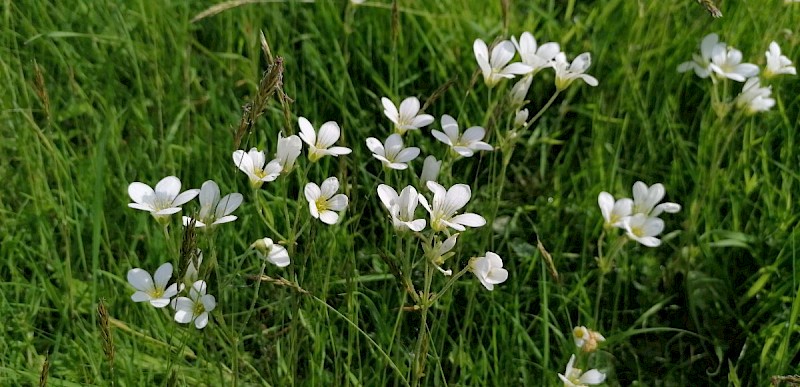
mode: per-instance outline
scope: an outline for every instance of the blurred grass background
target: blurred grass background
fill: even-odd
[[[683,212],[665,217],[668,235],[661,248],[630,247],[608,280],[600,321],[594,326],[608,337],[595,365],[609,372],[609,385],[765,385],[771,376],[800,373],[797,282],[799,153],[796,138],[800,100],[796,76],[773,81],[777,107],[738,125],[718,120],[710,108],[710,81],[674,71],[711,31],[744,52],[744,60],[762,65],[768,44],[774,39],[794,62],[800,59],[800,5],[777,0],[722,2],[723,19],[712,19],[695,1],[511,1],[506,29],[500,1],[399,1],[396,48],[392,43],[392,4],[375,0],[357,7],[345,2],[265,2],[240,5],[192,23],[193,18],[216,3],[136,0],[83,2],[6,1],[0,4],[0,156],[0,317],[0,385],[35,385],[46,355],[50,354],[50,385],[108,385],[113,377],[123,385],[403,385],[402,378],[345,317],[369,335],[408,379],[418,315],[397,315],[404,298],[378,257],[391,232],[375,194],[377,167],[363,144],[367,136],[383,137],[389,128],[378,99],[418,96],[423,100],[452,78],[455,84],[427,110],[435,116],[454,114],[463,128],[486,122],[486,88],[470,82],[477,67],[472,52],[473,39],[495,40],[531,31],[540,43],[556,40],[571,58],[584,51],[592,52],[591,74],[600,79],[599,87],[571,86],[537,124],[547,141],[531,141],[515,152],[503,198],[494,198],[485,167],[492,155],[458,162],[456,170],[475,189],[470,211],[488,214],[500,199],[498,217],[511,219],[498,233],[488,226],[462,241],[463,259],[491,248],[503,257],[511,279],[488,294],[473,278],[461,281],[435,311],[426,385],[547,385],[555,383],[573,349],[571,327],[590,322],[597,283],[594,258],[602,221],[595,201],[600,190],[627,196],[634,181],[664,182],[669,200],[683,204]],[[260,262],[244,252],[251,241],[269,234],[253,205],[246,181],[231,163],[232,132],[265,67],[258,40],[260,29],[285,64],[285,87],[295,115],[308,117],[316,126],[333,119],[343,128],[342,143],[354,149],[353,156],[321,163],[307,178],[317,182],[343,169],[351,176],[351,206],[339,227],[311,227],[301,241],[289,272],[342,315],[287,289],[262,283],[253,319],[243,322],[256,286],[244,276],[259,273]],[[152,184],[173,173],[189,188],[213,178],[226,191],[244,192],[247,204],[237,211],[238,221],[220,228],[212,240],[219,264],[217,320],[202,331],[177,326],[162,311],[132,303],[125,275],[132,266],[153,270],[176,248],[148,215],[128,208],[127,184],[136,180]],[[115,323],[116,376],[111,376],[103,355],[95,308],[104,297]],[[278,131],[298,132],[285,127],[279,105],[272,103],[246,145],[273,149]],[[551,74],[537,76],[530,95],[533,112],[554,92]],[[561,280],[552,279],[535,247],[537,235],[554,257]],[[414,139],[425,150],[441,149],[425,131]],[[304,183],[298,178],[283,187],[293,200]],[[719,138],[731,138],[727,153],[717,154]],[[280,202],[279,191],[267,188],[269,203]]]

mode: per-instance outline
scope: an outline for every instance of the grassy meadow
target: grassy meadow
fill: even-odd
[[[702,37],[713,32],[763,70],[769,44],[774,40],[795,64],[800,60],[800,5],[777,0],[717,1],[724,16],[715,20],[697,1],[575,0],[368,0],[361,5],[343,1],[56,1],[0,1],[0,345],[0,385],[375,386],[557,386],[572,354],[579,354],[577,368],[601,370],[608,386],[800,385],[800,273],[800,143],[800,80],[791,74],[761,81],[771,86],[775,107],[751,116],[723,105],[738,95],[743,83],[676,72],[679,65],[699,54]],[[183,228],[178,213],[164,226],[146,212],[129,208],[128,185],[137,181],[151,186],[170,174],[180,179],[184,191],[214,179],[223,194],[238,192],[245,198],[233,221],[195,234],[205,259],[199,271],[217,302],[204,329],[173,321],[173,309],[132,302],[128,271],[139,267],[151,273],[168,261],[181,273]],[[558,42],[569,60],[589,51],[596,88],[578,80],[557,95],[552,68],[536,74],[527,97],[531,117],[549,102],[553,103],[526,129],[516,128],[507,95],[517,79],[486,87],[472,50],[476,38],[494,44],[527,31],[540,43]],[[445,161],[437,181],[445,187],[468,184],[472,196],[463,211],[482,215],[487,225],[465,229],[443,266],[455,275],[441,275],[422,246],[447,232],[397,233],[376,191],[381,183],[399,190],[410,184],[431,202],[431,193],[418,180],[427,154]],[[279,135],[299,134],[298,117],[306,117],[316,129],[329,120],[342,127],[337,145],[353,149],[351,154],[310,162],[305,142],[295,170],[254,190],[232,159],[234,150],[256,147],[272,158]],[[605,227],[597,199],[601,192],[628,198],[636,181],[664,184],[667,201],[681,204],[681,212],[665,214],[661,246],[653,248],[626,239],[622,230]],[[418,97],[435,122],[403,136],[405,143],[423,150],[406,171],[383,168],[364,143],[369,136],[384,141],[394,128],[383,112],[381,96],[397,104],[409,95]],[[444,113],[455,117],[461,130],[480,125],[494,149],[459,158],[432,135]],[[332,226],[311,217],[303,187],[336,176],[350,203]],[[262,50],[261,30],[274,57],[282,58],[283,104],[277,90],[236,147],[243,106],[256,98],[264,71],[277,69]],[[467,268],[489,250],[500,255],[509,278],[489,292]],[[266,236],[286,247],[292,264],[281,268],[267,262],[251,243]],[[582,354],[572,339],[575,326],[585,326],[606,336],[595,352]],[[183,216],[198,213],[197,199],[183,205]],[[431,221],[425,209],[417,208],[416,217]]]

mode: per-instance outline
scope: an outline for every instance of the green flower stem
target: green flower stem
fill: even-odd
[[[557,89],[556,91],[542,108],[531,118],[523,129],[526,130],[532,126],[551,106],[559,95],[561,91]]]
[[[628,237],[624,235],[616,240],[612,245],[607,256],[603,255],[602,247],[606,235],[604,230],[598,241],[598,266],[600,272],[597,295],[596,296],[593,320],[599,330],[599,318],[600,304],[603,296],[604,286],[604,281],[606,274],[610,272],[613,266],[614,260],[625,244],[629,241]]]

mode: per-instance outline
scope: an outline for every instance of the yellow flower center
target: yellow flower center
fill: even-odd
[[[315,204],[317,209],[320,213],[329,209],[329,207],[328,203],[326,199],[321,197],[316,200]]]

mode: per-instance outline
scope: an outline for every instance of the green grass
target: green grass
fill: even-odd
[[[50,385],[359,385],[374,386],[411,384],[421,315],[403,308],[414,304],[395,279],[386,260],[402,267],[420,287],[426,270],[418,242],[395,236],[374,189],[383,181],[397,188],[416,182],[423,158],[413,161],[412,171],[384,173],[363,144],[366,136],[385,138],[390,129],[379,100],[418,96],[423,102],[450,79],[454,84],[426,110],[435,116],[454,115],[462,129],[483,124],[493,145],[514,113],[501,104],[497,117],[490,108],[512,84],[489,91],[476,75],[471,43],[478,37],[488,42],[531,31],[540,43],[558,41],[570,58],[589,50],[600,86],[571,85],[516,146],[504,178],[499,176],[504,152],[483,153],[457,162],[443,184],[468,183],[474,192],[467,210],[484,215],[490,224],[461,234],[455,259],[446,263],[456,271],[489,249],[502,256],[511,277],[489,293],[468,272],[432,307],[427,318],[431,336],[423,385],[552,385],[575,349],[570,333],[575,324],[597,329],[608,339],[592,357],[592,365],[608,373],[608,385],[766,385],[772,376],[800,374],[798,232],[800,81],[788,75],[771,82],[777,105],[770,112],[745,119],[716,116],[711,106],[711,80],[675,72],[710,31],[744,52],[744,59],[762,66],[769,41],[776,40],[789,58],[800,61],[800,5],[778,1],[722,2],[723,19],[712,19],[695,1],[511,1],[508,28],[504,28],[500,1],[399,1],[395,36],[390,1],[372,2],[355,8],[343,2],[270,2],[242,5],[192,23],[212,2],[3,2],[0,6],[0,155],[0,317],[0,385],[36,385],[48,353]],[[152,272],[162,262],[177,264],[181,229],[174,218],[168,239],[150,215],[128,208],[127,184],[138,180],[151,185],[167,175],[177,175],[188,189],[212,178],[226,192],[240,192],[246,197],[237,221],[200,236],[200,245],[214,264],[206,278],[219,303],[204,331],[174,323],[169,312],[131,302],[126,272],[137,266]],[[291,128],[275,99],[243,144],[273,151],[278,131],[297,133],[296,116],[305,116],[317,127],[329,119],[338,122],[353,154],[312,164],[302,155],[299,170],[254,192],[232,162],[233,132],[266,67],[257,35],[263,29],[274,54],[285,58],[284,86],[291,99]],[[600,276],[595,259],[603,222],[595,200],[601,190],[625,197],[636,180],[665,184],[668,200],[683,204],[682,212],[666,215],[665,244],[655,249],[627,243],[613,272]],[[302,185],[336,175],[346,183],[351,205],[336,227],[309,218]],[[294,281],[312,294],[247,278],[262,271],[262,263],[248,247],[257,238],[286,236],[297,221],[303,227],[286,270],[267,265],[264,274]],[[113,373],[105,359],[96,306],[104,298],[113,323],[115,356]],[[554,93],[551,70],[536,76],[530,95],[532,114]],[[407,135],[405,140],[440,158],[446,148],[424,131]],[[552,255],[559,278],[551,276],[536,243],[537,237]],[[604,284],[597,321],[593,320],[600,281]],[[509,219],[506,227],[493,232],[494,219]],[[446,279],[436,275],[431,288],[440,290]],[[741,86],[727,82],[732,95]],[[183,208],[195,212],[196,201]]]

